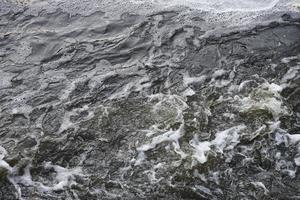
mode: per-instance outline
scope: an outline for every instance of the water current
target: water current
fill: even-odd
[[[286,0],[105,0],[0,0],[0,200],[53,200],[164,199],[168,200],[195,199],[229,200],[272,199],[293,200],[300,199],[300,24],[299,1]]]

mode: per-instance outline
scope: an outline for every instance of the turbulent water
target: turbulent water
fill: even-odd
[[[169,200],[190,199],[246,199],[300,199],[300,15],[297,1],[281,0],[123,0],[0,0],[0,200],[46,200],[165,199]]]

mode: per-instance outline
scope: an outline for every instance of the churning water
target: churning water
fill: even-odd
[[[209,0],[211,1],[203,0],[153,0],[149,2],[151,2],[155,4],[158,4],[167,6],[167,7],[175,5],[181,5],[189,7],[196,9],[201,10],[216,12],[242,11],[246,12],[251,11],[260,11],[270,9],[274,7],[278,4],[280,0],[226,0]],[[139,3],[144,2],[148,2],[150,1],[140,0],[131,1],[134,2]],[[284,2],[287,3],[289,2]]]
[[[300,15],[297,1],[289,0],[147,0],[0,0],[0,200],[46,200],[163,199],[172,200],[187,199],[300,199]]]

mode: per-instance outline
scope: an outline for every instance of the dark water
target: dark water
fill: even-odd
[[[0,200],[23,199],[29,200],[74,199],[86,200],[101,199],[291,199],[300,199],[300,22],[299,13],[290,11],[274,11],[252,17],[247,26],[234,23],[248,18],[252,13],[237,18],[236,13],[222,14],[215,20],[208,13],[182,7],[147,11],[148,7],[144,5],[125,10],[122,3],[112,8],[108,6],[102,9],[90,4],[84,7],[76,1],[64,2],[54,1],[45,9],[44,4],[34,7],[28,2],[0,1]],[[67,12],[67,7],[72,7],[74,12]]]

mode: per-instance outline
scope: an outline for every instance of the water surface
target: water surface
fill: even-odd
[[[266,0],[229,1],[225,0],[202,1],[188,0],[145,1],[141,0],[121,1],[79,1],[47,0],[23,1],[1,0],[0,6],[0,199],[50,200],[63,199],[215,199],[300,199],[300,178],[299,174],[300,158],[300,16],[294,1]]]

